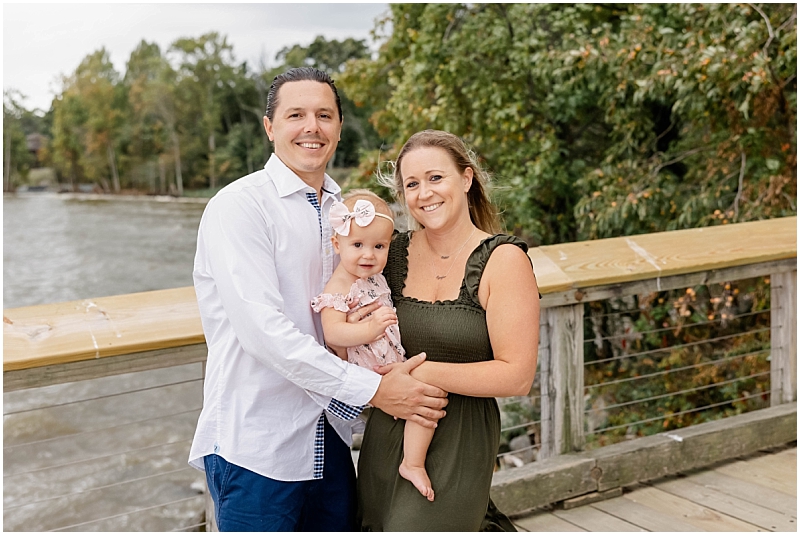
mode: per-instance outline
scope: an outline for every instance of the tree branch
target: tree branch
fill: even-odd
[[[678,162],[696,153],[708,150],[712,147],[707,146],[705,147],[701,147],[687,151],[678,156],[672,159],[657,166],[654,170],[652,174],[657,175],[663,168]]]
[[[744,152],[741,152],[741,165],[739,174],[738,189],[736,197],[735,197],[733,206],[734,210],[734,221],[738,220],[739,207],[739,203],[742,195],[744,174],[746,165],[746,156]]]
[[[748,5],[757,11],[761,15],[765,22],[768,30],[769,38],[763,48],[764,55],[768,57],[767,50],[775,36],[769,19],[765,13],[757,6],[753,4],[748,3]]]

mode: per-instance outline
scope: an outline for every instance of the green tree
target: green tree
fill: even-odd
[[[4,91],[3,110],[3,155],[4,161],[3,172],[4,182],[3,191],[14,191],[16,179],[24,178],[29,170],[32,163],[32,159],[27,149],[25,131],[23,127],[23,122],[27,112],[23,105],[25,97],[18,91],[11,89]]]
[[[196,38],[180,38],[172,44],[171,51],[178,55],[178,75],[177,82],[186,102],[192,102],[197,111],[192,111],[199,120],[200,130],[207,139],[207,165],[205,171],[208,177],[208,184],[211,189],[217,188],[217,164],[216,160],[217,134],[220,127],[221,111],[221,94],[226,86],[230,84],[234,76],[234,60],[232,47],[227,41],[227,37],[221,36],[216,32],[211,32]]]
[[[73,74],[62,79],[62,91],[54,105],[54,155],[56,164],[69,175],[72,181],[80,175],[101,185],[104,191],[120,192],[120,180],[117,165],[117,149],[122,121],[118,88],[119,75],[114,69],[106,50],[102,48],[84,59]],[[107,175],[112,178],[112,186],[108,184]]]
[[[795,214],[796,16],[792,5],[603,4],[595,5],[532,4],[392,4],[389,20],[392,28],[375,59],[365,58],[350,63],[342,84],[355,101],[367,103],[376,110],[371,119],[379,134],[393,142],[393,148],[381,156],[376,152],[363,156],[365,175],[381,161],[395,156],[402,142],[419,129],[440,128],[462,136],[481,155],[496,178],[496,197],[504,211],[507,228],[535,243],[552,243]]]

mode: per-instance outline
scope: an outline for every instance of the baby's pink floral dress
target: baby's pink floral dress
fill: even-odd
[[[393,307],[388,285],[382,273],[373,276],[358,279],[353,283],[347,296],[338,293],[334,294],[320,294],[312,300],[311,305],[315,312],[320,312],[323,308],[332,307],[337,310],[349,314],[355,312],[361,307],[377,301],[386,306]],[[399,328],[396,324],[387,327],[384,337],[372,343],[347,348],[348,361],[371,370],[376,365],[383,365],[405,361],[405,351],[401,345]],[[358,303],[356,307],[350,309],[350,303]]]

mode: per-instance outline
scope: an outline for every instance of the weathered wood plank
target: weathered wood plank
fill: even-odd
[[[614,516],[648,531],[667,532],[694,532],[698,530],[695,526],[669,515],[660,512],[627,499],[623,496],[594,504],[589,506]]]
[[[667,277],[654,278],[637,281],[595,286],[577,289],[573,288],[543,295],[540,304],[542,308],[570,305],[580,302],[587,302],[627,296],[647,294],[659,291],[663,291],[694,287],[701,285],[713,284],[796,271],[797,267],[796,257],[771,262],[738,266],[707,271],[701,271]]]
[[[637,532],[645,530],[637,526],[597,509],[588,506],[584,506],[576,509],[564,510],[554,510],[552,514],[587,531],[594,532]]]
[[[584,445],[583,352],[583,320],[584,306],[580,304],[571,306],[546,309],[543,313],[546,317],[549,342],[549,357],[541,371],[542,375],[542,458],[568,452],[580,451]]]
[[[764,455],[743,460],[748,464],[763,471],[769,477],[784,479],[789,474],[793,479],[797,479],[797,469],[796,458],[792,456],[774,454],[772,455]]]
[[[700,531],[723,531],[752,532],[759,531],[759,527],[694,503],[687,499],[652,486],[642,486],[630,492],[625,494],[624,498],[645,506],[693,525]],[[676,480],[677,485],[681,480]]]
[[[746,481],[723,473],[716,470],[705,470],[687,475],[686,480],[722,493],[727,494],[760,506],[769,509],[797,518],[797,498],[793,496],[750,481]]]
[[[572,287],[576,289],[639,280],[660,278],[692,272],[713,270],[742,265],[768,262],[796,257],[797,245],[797,217],[790,217],[745,223],[657,233],[610,239],[545,246],[538,248],[572,280]]]
[[[164,368],[198,362],[204,362],[207,356],[207,347],[205,343],[129,354],[112,356],[70,363],[58,364],[3,372],[3,392],[9,392],[26,389],[136,372]]]
[[[771,369],[771,404],[773,405],[795,401],[797,396],[797,270],[786,273],[773,273],[771,277]]]
[[[492,497],[499,508],[508,514],[522,514],[535,508],[593,492],[604,491],[658,478],[754,453],[763,448],[786,445],[796,439],[796,402],[697,425],[670,433],[641,438],[586,452],[558,456],[535,462],[516,469],[500,471],[493,475]]]
[[[715,470],[721,473],[747,481],[753,482],[792,496],[797,496],[797,489],[796,476],[790,483],[785,480],[784,474],[768,471],[761,466],[755,466],[745,461],[739,461],[733,463],[718,467]]]
[[[656,435],[605,447],[591,454],[597,461],[597,467],[601,472],[598,481],[598,491],[658,478],[740,456],[751,454],[763,448],[779,446],[795,440],[797,431],[796,402],[689,427],[663,434]]]
[[[528,464],[518,468],[496,472],[493,477],[491,492],[492,498],[500,510],[507,514],[514,515],[523,514],[536,508],[561,500],[595,491],[597,484],[591,473],[596,461],[583,454],[575,454],[555,457]]]
[[[669,479],[654,484],[655,487],[677,496],[681,496],[691,501],[727,515],[770,531],[797,531],[796,519],[738,498],[694,483],[683,479]]]
[[[520,526],[530,532],[581,532],[586,531],[578,526],[560,518],[548,512],[541,512],[533,515],[521,518],[515,520],[514,523]]]
[[[203,343],[204,339],[194,288],[180,288],[4,310],[4,372],[37,366],[45,366]]]

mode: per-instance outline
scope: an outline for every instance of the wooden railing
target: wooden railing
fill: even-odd
[[[654,436],[599,449],[590,455],[584,450],[586,428],[584,420],[584,303],[762,276],[771,279],[770,332],[770,402],[779,412],[757,411],[782,422],[781,432],[758,433],[739,447],[724,448],[714,456],[690,454],[694,458],[674,465],[676,469],[716,460],[776,442],[796,439],[796,427],[788,423],[796,412],[796,217],[542,247],[530,251],[542,297],[540,360],[537,384],[541,394],[540,440],[537,463],[496,473],[493,492],[501,507],[514,514],[550,502],[605,492],[639,480],[671,473],[672,468],[657,468],[612,476],[613,463],[603,465],[598,459],[615,459],[636,450],[676,455],[673,442],[685,448],[692,440],[680,438],[663,444]],[[192,287],[4,310],[4,393],[185,365],[204,366],[206,349],[194,293]],[[111,530],[125,525],[127,516],[155,506],[135,508],[129,506],[112,515],[108,512],[94,524]],[[750,414],[728,419],[751,429],[762,429]],[[696,436],[718,433],[716,423],[694,426]],[[68,520],[60,525],[44,524],[30,529],[55,529],[88,524]],[[18,525],[4,512],[6,529],[26,529]],[[554,470],[558,471],[557,483],[542,491],[542,481],[553,480]],[[6,448],[41,442],[21,440],[10,444],[6,433]],[[4,498],[14,494],[13,481],[6,481]],[[17,501],[6,499],[6,510],[24,507]],[[36,500],[41,504],[68,494]],[[35,469],[47,470],[47,462]],[[533,482],[539,491],[531,492]]]

